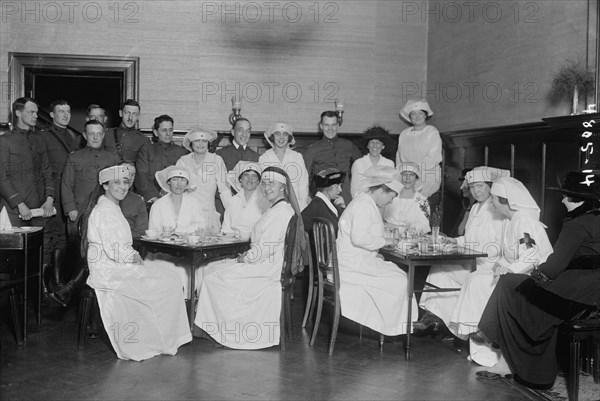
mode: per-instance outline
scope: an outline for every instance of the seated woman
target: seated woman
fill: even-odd
[[[427,198],[415,189],[415,185],[419,177],[419,169],[415,164],[407,163],[401,163],[397,169],[400,174],[401,180],[403,187],[399,194],[384,210],[384,220],[393,225],[399,225],[413,227],[417,232],[426,233],[431,230],[429,222],[430,208]]]
[[[595,310],[600,303],[600,211],[600,175],[569,171],[559,188],[550,188],[562,192],[564,204],[567,210],[562,229],[555,244],[554,251],[529,274],[506,274],[501,277],[486,306],[479,325],[484,336],[477,335],[473,339],[479,351],[470,357],[476,362],[488,367],[500,362],[490,370],[500,374],[513,373],[516,381],[531,388],[543,389],[552,387],[558,372],[558,365],[556,357],[556,343],[559,326],[565,321],[573,319],[589,310]],[[499,350],[479,341],[486,339],[498,346]],[[520,246],[519,251],[525,244],[533,244],[532,240],[527,238],[525,243]]]
[[[190,173],[190,185],[196,188],[191,195],[199,200],[202,205],[204,217],[211,232],[218,233],[221,227],[220,218],[220,214],[216,211],[215,200],[215,196],[217,189],[223,205],[226,207],[232,196],[231,191],[226,182],[227,169],[223,160],[219,155],[209,152],[209,144],[216,139],[217,135],[215,131],[199,128],[194,128],[187,133],[183,140],[183,146],[192,152],[183,156],[177,161],[176,166],[181,167],[185,167]]]
[[[228,347],[238,349],[257,349],[270,347],[279,344],[280,336],[279,324],[281,308],[281,286],[280,281],[284,255],[284,242],[289,221],[295,213],[300,216],[299,210],[291,182],[285,171],[277,167],[268,167],[262,172],[261,183],[262,192],[270,204],[270,208],[256,224],[252,233],[251,249],[235,259],[230,259],[212,265],[210,272],[206,273],[200,292],[195,322],[195,330],[200,328],[199,335],[207,334],[217,342]],[[299,217],[296,235],[304,230],[301,219]]]
[[[198,200],[189,193],[189,172],[183,167],[170,166],[160,171],[156,172],[155,177],[165,195],[154,202],[150,211],[149,222],[149,229],[168,234],[195,234],[200,230],[206,229],[206,224],[203,213],[202,206]],[[146,259],[146,264],[169,268],[177,273],[180,277],[186,298],[189,298],[189,286],[188,273],[191,268],[185,257],[177,257],[163,253],[149,255]]]
[[[380,155],[384,149],[393,147],[393,141],[388,131],[382,127],[378,126],[373,126],[365,131],[363,137],[368,153],[364,156],[353,163],[351,170],[351,183],[350,187],[352,198],[358,193],[364,191],[363,185],[365,178],[363,174],[367,169],[375,165],[394,167],[394,161]]]
[[[119,207],[119,201],[124,198],[133,182],[130,178],[129,165],[123,164],[106,168],[99,172],[99,186],[94,192],[82,217],[82,254],[87,256],[89,271],[88,285],[95,289],[103,323],[114,350],[119,358],[140,361],[161,354],[176,355],[179,346],[192,340],[180,282],[176,274],[168,270],[144,265],[140,256],[132,247],[132,238],[130,228]]]
[[[342,190],[341,185],[345,177],[345,173],[335,168],[329,168],[321,171],[313,177],[314,182],[317,188],[317,192],[311,202],[302,212],[302,217],[305,229],[312,239],[312,225],[315,217],[325,218],[333,224],[337,236],[339,214],[338,209],[334,206],[335,199],[340,198]]]
[[[416,317],[417,308],[415,303],[408,305],[406,274],[393,263],[385,261],[378,255],[378,250],[384,246],[393,244],[394,239],[384,237],[384,225],[380,210],[390,203],[401,191],[402,185],[394,167],[374,166],[365,171],[367,188],[366,192],[358,193],[345,210],[340,218],[337,242],[339,263],[341,311],[342,315],[382,334],[390,336],[405,334],[408,308],[413,308],[412,312]]]
[[[258,163],[246,161],[239,161],[233,169],[235,177],[229,181],[230,185],[237,191],[236,195],[231,199],[228,206],[225,210],[223,223],[220,231],[225,234],[237,234],[243,239],[249,239],[255,225],[261,217],[267,207],[266,202],[260,190],[257,189],[260,183],[261,170]]]
[[[284,169],[290,178],[299,202],[300,210],[303,210],[307,206],[309,198],[309,178],[303,156],[298,152],[291,149],[295,142],[291,125],[284,123],[277,123],[271,125],[263,135],[271,147],[260,156],[259,163],[263,171],[266,167],[275,166]]]
[[[505,217],[492,205],[491,189],[493,181],[510,174],[509,170],[503,170],[491,167],[484,166],[474,168],[465,175],[465,182],[476,202],[472,207],[465,228],[465,235],[457,238],[446,238],[447,242],[457,244],[462,247],[468,247],[488,254],[488,258],[478,258],[476,262],[476,271],[471,273],[471,264],[459,265],[436,266],[431,268],[426,281],[440,288],[464,288],[459,292],[427,292],[422,294],[420,305],[426,312],[420,321],[415,324],[415,331],[436,331],[440,329],[440,324],[446,325],[455,336],[464,337],[470,333],[476,331],[476,327],[486,302],[493,289],[492,283],[471,286],[467,295],[464,285],[472,276],[476,276],[473,280],[482,275],[486,277],[494,273],[492,269],[495,261],[499,259]]]

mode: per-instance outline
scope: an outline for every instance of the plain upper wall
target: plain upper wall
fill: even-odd
[[[443,131],[540,121],[542,117],[569,115],[571,111],[571,103],[567,101],[557,105],[551,105],[547,98],[554,75],[567,59],[586,59],[586,39],[588,0],[502,1],[483,1],[467,2],[431,1],[425,14],[411,10],[408,20],[413,23],[418,20],[429,26],[427,84],[419,90],[428,99],[435,114],[431,123]],[[590,60],[589,65],[593,71],[596,44],[595,19],[595,2],[591,1],[592,26],[589,33]]]
[[[9,66],[8,52],[70,54],[112,56],[135,56],[140,58],[140,101],[142,108],[140,127],[149,129],[155,116],[166,113],[174,117],[177,130],[199,125],[218,130],[229,130],[228,117],[231,112],[231,97],[236,93],[244,95],[242,114],[253,122],[253,130],[263,130],[274,121],[287,121],[297,131],[316,132],[320,112],[333,108],[333,101],[339,97],[344,98],[345,110],[342,132],[361,132],[376,122],[396,133],[406,126],[397,117],[402,102],[402,82],[425,81],[427,65],[427,23],[403,21],[403,1],[264,1],[117,1],[51,2],[1,1],[0,66]],[[0,121],[7,121],[10,106],[3,92]],[[5,69],[2,76],[4,92],[8,75]]]

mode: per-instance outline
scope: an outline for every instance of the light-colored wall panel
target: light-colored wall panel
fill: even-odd
[[[359,132],[376,122],[397,133],[404,126],[397,117],[401,102],[401,82],[426,79],[427,24],[397,23],[401,16],[400,1],[313,1],[281,2],[274,6],[267,2],[181,1],[95,2],[77,2],[70,21],[67,7],[60,2],[62,17],[55,23],[51,2],[35,2],[38,6],[17,2],[2,2],[2,37],[0,41],[0,65],[8,66],[8,51],[96,55],[140,56],[140,101],[142,105],[141,127],[150,127],[154,116],[165,113],[174,116],[178,130],[199,125],[221,130],[228,129],[227,118],[231,110],[230,97],[237,91],[245,92],[249,99],[243,103],[243,114],[252,120],[254,129],[261,130],[276,120],[286,120],[298,131],[315,131],[319,113],[333,107],[332,99],[344,97],[346,108],[343,132]],[[0,109],[0,120],[7,120],[9,107],[4,96],[4,105]],[[120,9],[117,17],[115,6]]]

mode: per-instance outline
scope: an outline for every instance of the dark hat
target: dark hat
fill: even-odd
[[[340,184],[344,181],[346,173],[342,172],[335,168],[327,168],[329,169],[322,170],[314,176],[314,182],[317,188],[326,188],[332,185],[336,184]]]
[[[566,174],[562,183],[559,180],[558,187],[549,187],[547,189],[556,190],[566,195],[569,195],[584,199],[600,199],[600,173],[597,171],[587,173],[576,171],[571,171]]]
[[[382,142],[386,148],[391,149],[393,145],[393,140],[389,132],[384,128],[380,126],[373,126],[365,131],[363,136],[364,144],[366,148],[370,140],[376,139]]]

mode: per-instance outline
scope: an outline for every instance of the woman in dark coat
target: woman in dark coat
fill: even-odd
[[[340,212],[335,204],[336,199],[341,197],[341,185],[345,177],[345,173],[334,168],[330,168],[321,171],[313,177],[313,181],[317,187],[318,190],[315,196],[306,208],[301,212],[305,230],[309,233],[312,241],[312,224],[315,217],[325,218],[333,224],[337,236],[339,216]]]
[[[516,381],[531,388],[544,389],[551,388],[558,373],[558,365],[556,357],[556,347],[558,328],[564,321],[579,317],[591,310],[597,309],[600,305],[600,174],[588,174],[577,172],[569,172],[560,188],[553,188],[563,193],[563,202],[567,210],[562,229],[555,245],[553,254],[532,272],[531,276],[516,274],[507,274],[501,277],[484,311],[479,327],[483,335],[478,340],[488,340],[491,352],[491,344],[498,347]]]

